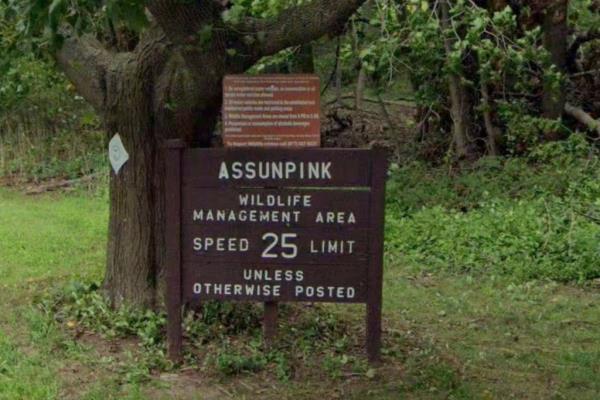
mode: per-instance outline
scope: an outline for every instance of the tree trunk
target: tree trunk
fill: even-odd
[[[450,111],[453,122],[453,143],[456,156],[460,159],[470,158],[473,154],[472,146],[470,142],[470,131],[471,127],[470,110],[472,109],[469,95],[458,74],[450,72],[448,76],[448,82],[450,98]],[[451,53],[453,49],[454,41],[451,37],[449,31],[451,28],[449,4],[447,0],[440,0],[440,6],[441,12],[440,23],[445,35],[444,45],[447,56]]]
[[[490,155],[495,156],[500,155],[500,144],[501,136],[500,129],[494,124],[492,114],[492,105],[490,100],[489,89],[486,81],[483,78],[480,83],[481,87],[481,105],[483,109],[482,113],[487,136],[487,146]]]
[[[165,223],[159,216],[157,192],[154,182],[161,179],[160,173],[161,169],[157,164],[158,143],[153,131],[151,93],[149,88],[139,81],[133,71],[126,72],[120,71],[118,76],[108,77],[109,86],[107,95],[109,99],[113,99],[113,107],[107,112],[106,123],[109,136],[119,133],[130,158],[117,175],[111,169],[110,186],[110,211],[107,264],[104,286],[114,306],[120,306],[125,302],[131,305],[145,307],[154,307],[156,303],[156,281],[159,270],[155,248],[160,242],[157,236]]]
[[[127,62],[107,76],[107,95],[109,106],[104,118],[109,138],[118,133],[121,137],[130,158],[117,175],[111,169],[110,186],[110,212],[107,263],[104,286],[112,304],[116,307],[126,304],[133,307],[154,308],[162,302],[164,268],[165,264],[165,223],[164,156],[162,146],[167,138],[182,138],[190,145],[206,147],[211,145],[211,137],[218,117],[220,97],[215,88],[202,92],[199,88],[207,88],[212,78],[198,79],[188,72],[181,57],[173,54],[160,76],[143,76],[148,66],[130,67]],[[197,99],[202,96],[204,107],[199,109]]]
[[[566,69],[568,46],[568,0],[552,0],[547,6],[543,13],[543,40],[545,49],[550,53],[552,63],[556,66],[559,72],[565,73]],[[562,116],[566,100],[566,96],[564,84],[560,84],[558,88],[550,82],[546,82],[544,87],[543,100],[542,99],[543,116],[550,119],[557,119]],[[547,139],[552,140],[558,139],[558,133],[553,132],[548,134]]]

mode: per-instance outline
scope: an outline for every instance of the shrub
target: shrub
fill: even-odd
[[[532,164],[522,159],[495,160],[481,163],[479,168],[452,176],[443,171],[429,172],[418,164],[394,170],[389,189],[386,228],[386,256],[394,263],[406,263],[414,270],[480,273],[511,276],[518,280],[547,279],[562,281],[582,281],[600,277],[600,186],[599,159],[594,154],[587,158],[580,158],[582,152],[590,152],[574,138],[566,142],[553,144],[539,150],[534,156],[539,160],[543,154],[544,163]]]

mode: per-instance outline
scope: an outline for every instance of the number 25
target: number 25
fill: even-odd
[[[297,234],[289,233],[285,233],[280,235],[280,236],[274,233],[265,233],[262,237],[262,241],[271,241],[262,253],[262,258],[279,258],[280,254],[284,258],[288,259],[292,259],[296,257],[298,253],[298,249],[296,245],[289,242],[293,239],[297,238]],[[279,254],[272,252],[274,248],[279,244],[280,243],[281,252]]]

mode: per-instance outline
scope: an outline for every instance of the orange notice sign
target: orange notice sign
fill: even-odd
[[[223,141],[225,146],[234,147],[320,147],[320,84],[319,77],[315,75],[260,75],[256,76],[240,75],[225,76],[223,84]]]

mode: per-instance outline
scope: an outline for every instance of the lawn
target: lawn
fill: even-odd
[[[0,188],[0,399],[127,398],[261,398],[446,399],[597,399],[600,395],[600,293],[595,275],[598,268],[598,225],[572,213],[570,220],[549,211],[576,197],[583,204],[591,204],[583,194],[575,194],[553,177],[537,185],[536,190],[510,196],[500,182],[484,183],[486,177],[463,181],[427,199],[421,192],[426,185],[443,187],[447,182],[416,178],[414,183],[401,175],[389,185],[384,297],[384,365],[372,371],[360,353],[362,307],[327,306],[317,310],[293,307],[283,313],[280,340],[290,348],[262,361],[256,334],[227,336],[207,345],[206,363],[191,358],[181,370],[155,361],[149,366],[142,335],[117,336],[91,329],[71,330],[73,324],[84,322],[50,318],[39,302],[72,281],[95,282],[101,280],[106,238],[107,196],[85,193],[53,194],[31,197]],[[329,352],[315,344],[322,340],[332,343],[349,340],[343,352]],[[293,375],[280,372],[290,354],[300,360]],[[253,358],[244,358],[233,351],[238,348],[253,349]],[[534,239],[524,244],[517,239],[532,229]],[[560,244],[546,243],[547,238],[567,242],[564,255]],[[505,257],[492,257],[497,237],[497,250],[507,252]],[[509,223],[490,223],[500,218],[512,218]],[[316,335],[308,336],[305,331],[317,326]],[[455,189],[462,192],[461,198],[448,194]],[[580,280],[572,271],[586,270]],[[550,273],[540,273],[544,266],[552,266]],[[79,302],[96,301],[83,296]],[[435,196],[436,204],[427,204]],[[494,201],[482,199],[493,195]],[[311,352],[321,353],[316,359]]]

